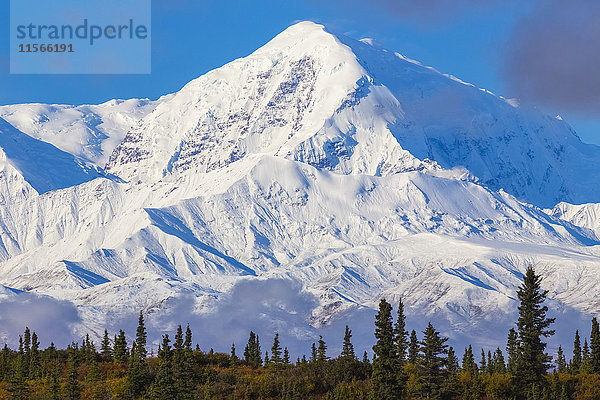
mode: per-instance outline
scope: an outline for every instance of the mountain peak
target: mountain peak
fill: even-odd
[[[182,90],[163,102],[134,128],[111,156],[106,169],[128,181],[154,182],[170,174],[185,172],[202,173],[221,168],[252,154],[268,154],[294,160],[343,174],[366,174],[380,176],[414,170],[428,170],[429,159],[445,170],[466,169],[491,189],[503,189],[519,198],[543,207],[551,207],[560,201],[593,202],[600,198],[591,190],[594,172],[589,169],[600,157],[600,146],[585,146],[563,122],[522,107],[516,108],[497,96],[375,45],[373,41],[359,41],[329,33],[322,25],[306,21],[291,26],[249,56],[236,60],[189,83]]]
[[[302,21],[290,26],[272,39],[266,44],[254,52],[250,57],[263,57],[267,54],[270,58],[289,57],[303,57],[308,55],[320,59],[324,62],[349,56],[354,58],[351,49],[343,45],[339,38],[335,35],[327,31],[324,26],[310,21]]]
[[[283,31],[280,35],[304,35],[314,33],[320,33],[325,32],[325,26],[322,25],[309,20],[304,21],[300,21],[295,23],[291,25]]]

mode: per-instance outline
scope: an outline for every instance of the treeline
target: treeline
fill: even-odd
[[[53,344],[42,350],[36,333],[27,329],[19,339],[19,349],[3,348],[0,354],[0,398],[21,399],[281,399],[373,400],[404,399],[461,399],[551,400],[600,399],[600,328],[597,320],[593,318],[591,337],[582,341],[575,331],[573,353],[569,361],[560,347],[555,361],[546,352],[545,338],[555,333],[549,328],[555,320],[546,316],[548,309],[543,304],[548,293],[540,287],[541,278],[529,267],[517,294],[520,304],[517,325],[508,332],[506,345],[476,354],[471,346],[463,350],[461,361],[455,351],[430,323],[421,334],[407,331],[402,301],[395,310],[385,299],[381,300],[375,320],[375,342],[372,361],[366,353],[359,357],[354,350],[351,330],[346,326],[341,353],[333,359],[327,352],[327,343],[321,338],[313,344],[307,356],[293,360],[276,332],[263,353],[259,337],[252,331],[242,352],[233,345],[229,353],[206,352],[193,345],[191,328],[179,326],[173,337],[164,334],[156,356],[147,354],[147,335],[143,313],[139,317],[135,339],[130,343],[122,330],[112,338],[106,330],[98,348],[88,336],[79,343],[73,343],[65,349],[57,349]]]

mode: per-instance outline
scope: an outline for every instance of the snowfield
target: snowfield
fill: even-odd
[[[409,327],[422,330],[424,321],[434,320],[455,343],[490,345],[503,341],[516,307],[515,291],[528,263],[535,263],[550,294],[552,312],[563,316],[565,334],[572,335],[573,325],[600,311],[600,193],[597,189],[600,147],[583,143],[565,122],[515,104],[375,45],[331,34],[320,25],[304,22],[294,25],[246,58],[238,59],[187,84],[182,90],[157,100],[115,100],[97,106],[15,105],[0,107],[0,257],[0,304],[27,295],[49,296],[63,305],[65,300],[76,306],[78,318],[69,318],[69,328],[79,334],[90,331],[97,335],[143,309],[158,330],[186,320],[213,324],[204,337],[217,337],[225,346],[253,329],[268,337],[277,328],[288,341],[309,342],[320,332],[328,332],[347,320],[354,321],[358,343],[369,344],[371,332],[370,312],[382,296],[395,302],[401,297],[407,306]],[[13,335],[10,324],[0,325],[0,337]]]

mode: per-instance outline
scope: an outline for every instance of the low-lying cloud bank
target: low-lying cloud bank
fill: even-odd
[[[73,331],[76,325],[81,322],[77,309],[72,303],[55,299],[47,296],[42,296],[31,293],[14,291],[4,288],[0,294],[0,345],[7,344],[14,349],[18,344],[18,339],[26,327],[36,332],[43,347],[48,346],[51,340],[58,346],[65,346],[73,340]]]
[[[155,353],[161,336],[166,333],[173,337],[178,324],[190,325],[194,335],[193,339],[205,352],[212,348],[216,351],[229,352],[232,342],[236,345],[237,352],[241,357],[251,329],[259,335],[263,353],[270,350],[275,332],[280,334],[282,346],[287,346],[293,358],[309,355],[311,346],[322,335],[328,346],[328,355],[333,356],[340,354],[345,325],[349,325],[353,333],[352,341],[359,357],[365,350],[371,355],[374,342],[374,321],[376,310],[356,306],[337,316],[328,326],[317,328],[310,325],[313,310],[318,306],[318,299],[294,281],[285,279],[249,279],[236,284],[229,293],[221,295],[214,309],[208,313],[199,311],[197,300],[193,295],[169,299],[161,310],[152,311],[146,315],[150,351]],[[29,293],[17,293],[6,291],[0,294],[0,344],[7,343],[15,349],[25,326],[37,332],[43,347],[48,346],[51,339],[58,347],[64,347],[73,340],[79,340],[86,329],[75,306],[71,303]],[[448,321],[444,315],[423,316],[407,307],[407,330],[415,329],[420,339],[427,324],[430,320],[442,334],[450,337],[449,343],[461,354],[466,345],[472,344],[475,349],[483,348],[492,350],[497,346],[504,350],[507,332],[517,318],[515,301],[515,311],[509,314],[483,316],[486,320],[470,327],[468,321],[460,320]],[[557,334],[549,339],[549,354],[555,354],[558,344],[562,344],[565,352],[569,354],[575,329],[579,329],[582,337],[589,335],[589,317],[551,300],[549,316],[558,318],[553,328],[557,330]],[[138,314],[131,314],[108,318],[106,327],[112,336],[120,329],[125,330],[130,344],[134,337]],[[100,333],[105,327],[94,327],[98,330],[96,334],[90,331],[98,347]]]

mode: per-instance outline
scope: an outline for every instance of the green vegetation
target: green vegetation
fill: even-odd
[[[99,351],[87,335],[81,343],[73,343],[65,349],[56,349],[53,344],[41,351],[37,334],[26,328],[16,350],[4,346],[0,353],[0,399],[182,399],[265,399],[384,400],[391,399],[488,400],[495,399],[518,400],[561,400],[600,399],[600,327],[595,317],[591,323],[591,337],[585,338],[583,348],[578,330],[574,335],[574,350],[570,362],[560,346],[555,362],[545,353],[545,339],[554,333],[550,328],[554,320],[546,316],[547,308],[543,305],[547,294],[540,286],[541,279],[530,267],[517,294],[520,302],[516,329],[509,329],[504,353],[501,348],[481,350],[481,360],[477,363],[472,345],[464,349],[461,364],[457,354],[430,322],[421,333],[406,331],[403,303],[399,302],[395,319],[392,305],[382,298],[375,321],[374,359],[370,361],[366,353],[358,360],[352,342],[352,331],[347,325],[341,341],[343,351],[335,358],[327,353],[328,346],[322,338],[312,345],[309,357],[303,356],[293,362],[278,333],[274,332],[269,354],[262,358],[259,337],[251,331],[241,359],[233,344],[229,354],[193,349],[191,328],[177,327],[173,342],[168,334],[164,334],[156,357],[147,354],[147,333],[143,314],[140,313],[135,337],[130,343],[122,330],[111,340],[108,331],[104,332]]]

